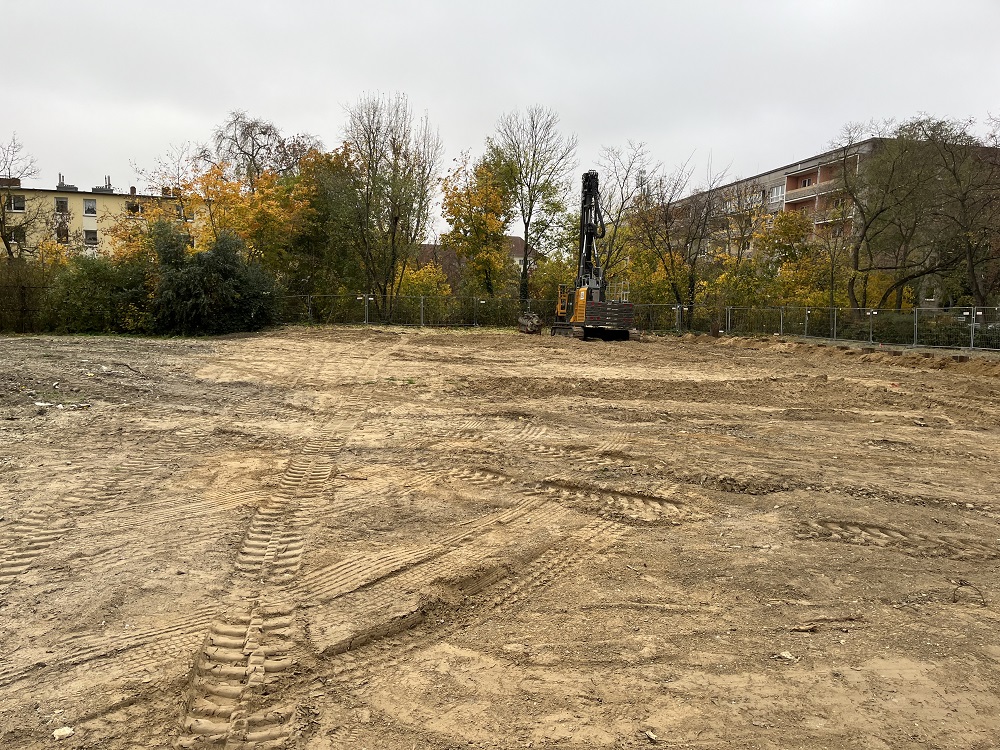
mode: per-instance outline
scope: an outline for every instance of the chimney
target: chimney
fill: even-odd
[[[95,186],[92,190],[94,193],[111,194],[114,192],[111,184],[110,176],[106,176],[104,186]]]
[[[59,173],[59,180],[55,190],[64,191],[78,191],[78,188],[76,186],[67,184],[64,181],[64,177],[63,173]]]

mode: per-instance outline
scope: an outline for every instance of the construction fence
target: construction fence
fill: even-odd
[[[635,303],[635,329],[643,332],[664,334],[690,332],[738,335],[781,335],[901,346],[1000,349],[1000,307],[914,308],[910,310],[797,307],[766,307],[762,308],[693,306]],[[306,295],[284,298],[284,322],[292,324],[377,324],[423,326],[479,326],[514,327],[523,307],[517,298],[425,297],[399,297],[385,312],[374,295]],[[539,315],[546,324],[554,319],[556,300],[527,300],[525,308]]]
[[[1000,349],[1000,307],[914,308],[910,310],[801,307],[718,307],[701,305],[651,304],[635,303],[635,328],[642,332],[666,334],[690,332],[738,335],[778,335],[901,346]],[[390,325],[458,327],[515,327],[523,308],[535,313],[547,324],[554,320],[556,300],[527,300],[524,305],[516,298],[449,296],[397,297],[387,306],[375,295],[361,293],[345,295],[296,295],[280,298],[281,319],[285,324]],[[25,285],[0,286],[0,331],[23,333],[37,332],[43,329],[41,302],[45,288]]]

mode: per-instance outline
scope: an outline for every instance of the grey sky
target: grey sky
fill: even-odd
[[[822,151],[847,121],[928,114],[981,119],[1000,112],[1000,1],[959,0],[949,3],[920,0],[722,0],[477,2],[456,0],[328,2],[171,1],[166,3],[32,0],[6,6],[0,140],[15,132],[41,168],[36,187],[55,185],[58,171],[83,189],[101,183],[106,173],[120,189],[136,181],[131,162],[146,168],[172,144],[205,140],[232,108],[272,120],[286,132],[311,132],[331,147],[339,142],[344,120],[343,107],[364,92],[405,92],[417,112],[426,110],[443,137],[449,159],[465,148],[478,153],[501,112],[539,102],[559,112],[565,130],[579,135],[581,169],[591,167],[601,146],[644,140],[655,158],[673,166],[692,155],[700,170],[708,160],[734,177],[745,176]]]

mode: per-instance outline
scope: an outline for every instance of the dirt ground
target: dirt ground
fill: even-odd
[[[210,340],[8,336],[0,347],[0,748],[25,748],[390,748],[1000,748],[1000,468],[1000,359],[952,360],[952,352],[892,354],[793,342],[692,337],[604,343],[485,331],[319,328]]]

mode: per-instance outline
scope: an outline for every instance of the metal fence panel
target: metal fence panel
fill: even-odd
[[[906,310],[809,307],[742,307],[720,308],[716,306],[636,303],[634,307],[634,327],[640,331],[653,333],[722,332],[737,335],[783,335],[908,346],[967,348],[1000,350],[1000,307],[924,308]],[[336,295],[291,295],[281,298],[280,320],[290,324],[387,324],[415,326],[474,326],[515,327],[523,306],[518,298],[441,296],[397,297],[386,315],[379,298],[370,294],[357,293]],[[0,285],[0,331],[31,332],[44,328],[41,304],[48,287],[26,284]],[[554,321],[556,300],[528,300],[523,307],[539,315],[546,325]]]

